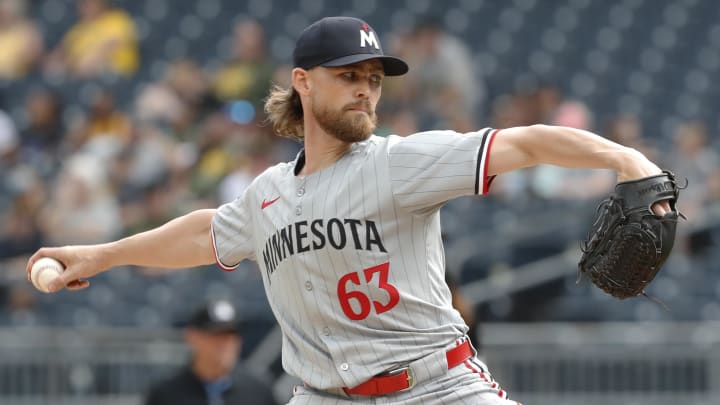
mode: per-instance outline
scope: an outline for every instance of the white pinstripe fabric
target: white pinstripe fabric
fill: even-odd
[[[240,198],[219,208],[213,222],[213,240],[218,262],[225,270],[233,269],[243,258],[256,259],[262,272],[267,297],[283,332],[283,365],[289,373],[320,389],[355,386],[373,376],[438,351],[465,334],[468,328],[451,304],[451,296],[444,279],[444,255],[440,233],[439,209],[445,201],[464,195],[481,194],[487,191],[487,154],[497,130],[487,129],[463,135],[449,131],[430,131],[403,138],[395,136],[384,138],[373,136],[367,141],[354,144],[349,152],[333,165],[302,179],[294,174],[299,160],[274,166],[258,177]],[[376,274],[362,271],[388,262],[387,282],[398,291],[398,304],[380,314],[374,306],[360,319],[352,320],[341,307],[339,293],[344,276],[357,271],[360,282],[344,282],[346,292],[362,294],[381,305],[389,305],[392,299],[388,288],[383,288]],[[352,299],[348,301],[352,313],[363,312],[358,302]]]

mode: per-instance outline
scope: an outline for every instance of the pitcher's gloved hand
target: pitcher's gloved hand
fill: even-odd
[[[674,245],[676,226],[679,217],[684,217],[675,207],[681,189],[677,184],[674,174],[665,170],[662,174],[618,183],[613,194],[598,207],[598,216],[582,248],[583,253],[578,265],[578,281],[582,274],[586,274],[594,284],[609,294],[619,299],[623,299],[645,294],[644,289],[653,280],[670,253]],[[663,201],[669,202],[670,211],[663,216],[656,215],[653,211],[653,205]]]

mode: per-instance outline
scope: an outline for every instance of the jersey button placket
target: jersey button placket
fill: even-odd
[[[301,204],[302,198],[305,192],[304,185],[305,184],[298,186],[297,191],[296,189],[296,194],[298,198],[298,203],[295,208],[295,214],[298,216],[302,215],[302,206]]]
[[[305,289],[308,291],[312,291],[313,287],[312,283],[310,281],[306,281],[305,284]]]

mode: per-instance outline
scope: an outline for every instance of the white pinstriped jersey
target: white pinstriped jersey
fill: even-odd
[[[353,144],[349,152],[332,165],[305,177],[297,176],[305,161],[302,152],[295,161],[276,165],[257,177],[240,198],[219,208],[211,224],[217,263],[225,270],[233,270],[244,258],[256,260],[261,270],[268,300],[283,332],[283,365],[287,372],[318,388],[353,387],[373,376],[442,349],[467,332],[468,328],[452,305],[450,292],[444,280],[444,252],[441,239],[439,209],[447,200],[460,196],[486,193],[488,187],[487,158],[496,130],[488,129],[466,134],[447,131],[422,132],[405,138],[372,136],[366,141]]]

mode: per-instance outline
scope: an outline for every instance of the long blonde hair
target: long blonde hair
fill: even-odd
[[[264,107],[268,120],[272,123],[274,132],[281,136],[302,141],[304,137],[303,109],[299,95],[291,85],[287,90],[277,85],[273,85]]]

